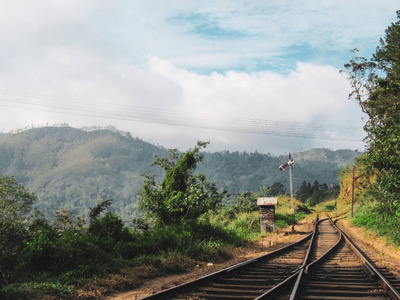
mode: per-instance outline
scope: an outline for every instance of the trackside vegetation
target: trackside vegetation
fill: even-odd
[[[90,208],[88,221],[66,209],[56,211],[54,220],[47,220],[38,212],[31,209],[36,197],[25,188],[13,177],[0,177],[0,288],[0,299],[86,299],[99,298],[112,291],[129,289],[137,286],[148,278],[183,271],[208,262],[221,262],[231,257],[233,248],[249,243],[260,237],[259,228],[259,209],[256,204],[257,197],[267,195],[271,196],[271,189],[261,188],[260,192],[243,192],[234,199],[228,196],[226,191],[220,191],[201,174],[194,174],[195,167],[202,159],[200,149],[205,147],[206,143],[199,142],[193,150],[181,154],[172,149],[169,158],[156,158],[154,163],[165,169],[165,178],[157,184],[155,175],[144,174],[146,179],[141,192],[141,207],[145,214],[143,218],[135,218],[130,227],[117,215],[107,210],[112,204],[112,200],[101,201],[94,207]],[[293,218],[290,214],[289,200],[288,196],[279,196],[279,205],[276,215],[276,226],[280,228],[292,224]],[[303,203],[296,202],[297,207],[296,220],[303,218],[309,211]]]
[[[385,33],[371,59],[357,56],[357,49],[353,50],[355,56],[349,63],[345,64],[345,72],[348,76],[352,89],[349,97],[357,102],[368,118],[365,126],[367,146],[365,154],[358,158],[354,167],[343,171],[342,176],[342,187],[347,186],[343,190],[338,200],[341,205],[341,210],[350,209],[350,195],[354,192],[355,206],[353,223],[358,226],[363,226],[385,236],[394,244],[400,245],[400,95],[400,11],[397,11],[397,21],[393,23],[386,29]]]

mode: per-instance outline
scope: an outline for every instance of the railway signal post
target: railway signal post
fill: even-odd
[[[281,165],[279,168],[280,171],[286,170],[284,169],[289,166],[290,186],[291,204],[291,213],[294,214],[293,191],[293,180],[292,167],[294,163],[293,158],[292,160],[291,155],[289,152],[289,161],[285,165]]]

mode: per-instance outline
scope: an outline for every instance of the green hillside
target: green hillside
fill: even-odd
[[[19,182],[36,194],[38,198],[36,205],[49,218],[60,208],[72,209],[76,214],[87,216],[90,207],[94,207],[100,200],[114,199],[111,209],[127,221],[137,215],[137,193],[143,182],[142,174],[151,169],[160,181],[163,175],[160,169],[150,166],[155,156],[164,157],[169,155],[168,150],[162,147],[157,147],[138,138],[133,138],[130,134],[113,130],[101,130],[87,131],[66,127],[47,127],[28,130],[14,134],[5,134],[0,136],[0,173],[6,175],[15,175]],[[210,182],[215,182],[219,188],[227,189],[230,194],[234,196],[241,191],[248,190],[259,191],[262,186],[268,187],[277,182],[284,184],[288,192],[289,176],[287,171],[279,171],[279,165],[287,163],[287,155],[277,157],[268,154],[224,151],[215,153],[205,153],[203,164],[198,165],[198,172],[203,172]],[[293,154],[295,191],[304,180],[312,183],[317,180],[321,183],[337,183],[337,172],[339,167],[351,163],[358,153],[348,150],[332,151],[325,149],[313,149],[308,151]]]
[[[107,130],[100,130],[88,132],[68,127],[56,128],[50,127],[30,130],[16,134],[1,136],[0,141],[0,170],[2,174],[15,175],[21,184],[25,185],[38,196],[37,207],[50,216],[59,208],[75,209],[80,215],[87,215],[88,207],[92,207],[101,200],[114,199],[113,209],[121,216],[128,219],[135,213],[137,204],[136,194],[143,181],[141,174],[149,169],[155,155],[163,156],[169,152],[165,149],[156,147],[139,139]]]
[[[282,183],[289,192],[289,175],[287,170],[283,171],[279,171],[279,166],[288,162],[288,155],[274,156],[258,153],[248,153],[230,152],[226,151],[217,153],[207,153],[204,158],[204,164],[198,167],[198,170],[206,174],[209,180],[226,189],[232,194],[245,190],[259,191],[260,187],[264,186],[269,187],[276,182]],[[326,149],[312,149],[307,151],[298,153],[293,153],[292,157],[295,162],[293,169],[293,176],[294,190],[298,190],[303,180],[313,183],[316,181],[329,184],[334,183],[338,184],[337,175],[339,168],[352,163],[354,158],[359,155],[356,151],[344,150],[333,151]]]

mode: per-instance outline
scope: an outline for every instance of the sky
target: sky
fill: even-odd
[[[360,56],[371,57],[389,25],[396,20],[396,10],[400,9],[397,0],[338,0],[334,1],[306,0],[253,0],[249,1],[217,0],[159,0],[133,1],[77,0],[0,0],[0,132],[9,132],[16,129],[66,123],[73,127],[102,126],[113,126],[151,143],[184,151],[194,146],[198,140],[210,142],[207,151],[239,151],[269,153],[276,155],[316,148],[365,150],[363,126],[366,118],[357,103],[348,99],[350,85],[345,75],[339,72],[352,57],[351,49],[358,48]]]

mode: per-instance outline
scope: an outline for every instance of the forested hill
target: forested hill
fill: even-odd
[[[6,175],[15,175],[19,181],[38,196],[37,207],[50,218],[60,208],[70,209],[81,215],[87,214],[89,207],[94,207],[100,200],[114,199],[112,209],[127,221],[136,215],[137,202],[137,193],[143,182],[142,174],[149,170],[157,174],[157,179],[161,180],[163,175],[160,169],[150,166],[155,156],[166,157],[170,154],[164,147],[155,146],[129,134],[112,130],[101,130],[87,131],[66,127],[45,127],[12,134],[0,135],[0,173]],[[254,153],[225,152],[205,153],[204,162],[198,166],[198,171],[204,173],[209,181],[216,183],[218,187],[227,189],[234,197],[238,192],[246,190],[259,191],[262,186],[268,187],[277,182],[284,184],[288,190],[289,176],[287,171],[279,171],[279,165],[284,164],[288,161],[287,155],[277,157],[266,154]],[[293,169],[295,190],[300,186],[303,180],[313,183],[316,179],[320,183],[337,183],[337,172],[340,167],[351,163],[358,153],[348,150],[331,151],[326,149],[315,149],[304,152],[292,154],[295,164]]]
[[[287,168],[284,172],[279,170],[279,166],[287,163],[289,159],[287,155],[274,156],[258,153],[249,153],[227,152],[210,153],[206,153],[204,159],[204,164],[199,166],[197,169],[207,175],[207,179],[212,182],[216,182],[218,186],[222,186],[232,194],[236,194],[241,191],[246,190],[259,191],[261,186],[270,187],[274,182],[281,183],[286,187],[286,191],[289,192],[289,172]],[[353,163],[354,158],[361,154],[351,150],[341,150],[333,151],[324,148],[320,149],[312,149],[307,151],[292,154],[292,158],[295,163],[293,167],[293,183],[295,192],[299,188],[304,180],[312,184],[316,181],[330,185],[332,183],[338,184],[337,174],[340,168]]]

